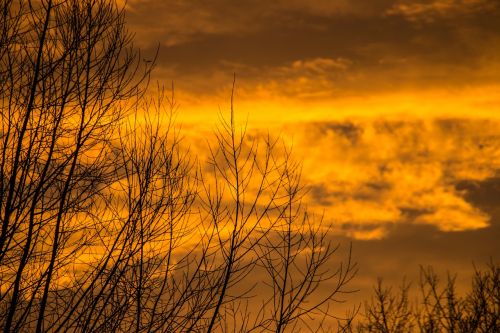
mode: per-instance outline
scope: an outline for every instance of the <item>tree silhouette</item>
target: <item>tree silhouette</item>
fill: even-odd
[[[223,120],[215,135],[215,144],[208,145],[209,159],[207,163],[197,161],[183,145],[173,122],[177,108],[174,98],[159,88],[153,99],[144,95],[154,62],[145,62],[132,44],[132,36],[125,28],[124,10],[109,0],[0,0],[1,29],[0,42],[0,155],[0,321],[4,331],[92,332],[97,331],[176,332],[275,331],[321,330],[325,319],[332,316],[331,308],[356,271],[348,256],[343,264],[334,263],[336,249],[327,238],[328,228],[308,214],[301,202],[304,190],[300,184],[300,170],[281,141],[270,136],[250,138],[244,128],[238,129],[232,108],[229,120]],[[320,289],[323,284],[331,288],[326,293]]]
[[[382,332],[386,333],[407,332],[498,332],[500,328],[500,266],[491,261],[486,269],[476,269],[472,280],[471,287],[464,296],[460,296],[455,285],[456,276],[448,274],[444,284],[441,284],[440,278],[431,267],[421,268],[419,288],[421,296],[413,301],[409,299],[410,285],[404,282],[398,292],[394,292],[389,288],[383,287],[380,280],[374,291],[374,296],[371,301],[366,303],[363,315],[355,330],[352,326],[346,331],[353,332]]]

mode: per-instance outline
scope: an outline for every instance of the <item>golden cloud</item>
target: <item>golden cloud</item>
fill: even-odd
[[[315,123],[293,127],[295,149],[299,156],[304,156],[304,176],[312,186],[308,203],[317,213],[326,210],[334,223],[338,224],[348,235],[363,239],[384,237],[389,225],[396,223],[411,223],[432,225],[443,231],[459,231],[480,229],[489,226],[489,216],[470,204],[464,197],[464,193],[456,188],[456,184],[463,180],[481,181],[495,175],[500,161],[500,142],[497,134],[500,129],[500,122],[448,119],[408,120],[368,119],[346,122]]]

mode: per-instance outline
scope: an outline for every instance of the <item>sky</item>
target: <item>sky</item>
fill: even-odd
[[[496,0],[232,0],[128,0],[126,6],[128,27],[135,35],[135,42],[147,62],[159,50],[153,79],[169,86],[173,81],[179,107],[178,120],[182,125],[185,136],[202,143],[216,125],[220,111],[228,112],[233,78],[236,74],[235,107],[237,116],[254,131],[278,133],[293,147],[294,156],[303,162],[304,181],[309,189],[306,201],[310,210],[323,215],[334,227],[336,238],[344,243],[352,242],[354,259],[359,263],[358,287],[366,289],[379,275],[391,281],[417,275],[419,265],[432,264],[444,271],[471,274],[472,263],[483,264],[500,251],[500,211],[496,202],[500,195],[500,2]]]

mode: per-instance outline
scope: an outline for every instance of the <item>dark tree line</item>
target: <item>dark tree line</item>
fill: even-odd
[[[182,139],[173,123],[177,107],[173,96],[159,88],[154,98],[147,97],[148,81],[154,62],[145,62],[132,43],[132,35],[125,29],[124,10],[110,0],[0,0],[0,323],[4,332],[131,332],[272,332],[324,330],[333,313],[332,308],[356,270],[350,259],[337,258],[337,249],[327,237],[328,229],[320,219],[310,216],[302,204],[303,189],[300,182],[300,168],[281,141],[271,137],[252,138],[236,122],[232,111],[228,120],[223,120],[207,148],[208,162],[197,161],[182,144]]]

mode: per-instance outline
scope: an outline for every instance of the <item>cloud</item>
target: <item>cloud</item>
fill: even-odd
[[[344,79],[349,69],[353,64],[351,60],[342,57],[334,58],[319,57],[292,61],[284,66],[280,66],[270,69],[266,78],[262,78],[254,89],[263,92],[268,91],[287,96],[293,96],[296,98],[323,98],[332,96],[337,89],[337,83]]]
[[[324,74],[334,70],[346,70],[352,63],[350,60],[342,58],[333,59],[329,58],[323,58],[319,58],[294,61],[291,66],[291,70],[295,71],[310,72],[317,74]]]
[[[304,177],[312,186],[307,204],[316,212],[326,211],[332,222],[345,234],[358,239],[382,238],[388,235],[392,225],[397,224],[429,225],[446,232],[453,232],[486,228],[490,225],[490,216],[470,201],[457,185],[464,181],[482,181],[496,174],[500,160],[499,138],[500,123],[494,121],[439,119],[421,121],[417,120],[389,120],[366,119],[350,122],[316,123],[294,127],[294,146],[297,154],[304,157]]]
[[[498,59],[500,36],[497,26],[500,19],[500,9],[494,0],[453,0],[413,1],[378,0],[371,1],[321,0],[243,0],[236,2],[228,0],[198,1],[164,0],[130,0],[128,4],[127,21],[131,30],[137,34],[135,40],[145,53],[154,53],[160,43],[160,51],[155,79],[169,82],[174,79],[179,87],[186,87],[193,94],[216,94],[218,88],[230,82],[235,71],[242,82],[257,94],[267,91],[275,96],[314,98],[320,99],[349,95],[362,95],[376,91],[384,93],[402,89],[424,89],[498,83],[500,70]]]
[[[470,14],[475,14],[495,9],[498,6],[496,2],[489,0],[435,0],[430,2],[408,2],[408,1],[396,3],[390,8],[386,12],[387,15],[401,15],[410,21],[419,22],[431,22],[438,19],[447,18]]]
[[[202,36],[218,34],[236,34],[247,33],[259,29],[259,24],[252,24],[252,19],[256,18],[257,14],[254,9],[242,3],[243,7],[239,8],[223,1],[216,1],[208,3],[203,3],[192,1],[171,0],[167,1],[147,0],[134,0],[129,2],[127,9],[128,13],[129,23],[137,35],[137,39],[140,45],[144,47],[150,44],[160,44],[167,47],[186,43],[198,39]]]
[[[427,226],[439,232],[468,232],[487,228],[496,223],[490,209],[479,204],[484,199],[476,200],[477,186],[496,176],[500,165],[500,121],[461,119],[387,119],[369,118],[326,122],[289,123],[283,130],[285,142],[292,142],[288,135],[293,132],[293,156],[301,160],[304,183],[309,189],[304,201],[311,213],[325,216],[328,223],[332,223],[334,234],[359,240],[382,239],[390,237],[394,229],[415,226]],[[208,134],[197,127],[194,131],[200,136],[200,141],[192,146],[201,158]],[[254,130],[248,134],[255,137],[265,136],[265,130]],[[487,193],[495,192],[496,187],[486,188]],[[489,193],[481,197],[490,197]]]
[[[195,130],[212,114],[217,118],[217,105],[227,101],[231,90],[232,74],[237,73],[236,109],[253,121],[267,127],[279,123],[289,127],[285,130],[295,134],[295,147],[304,158],[305,171],[312,185],[311,204],[320,210],[330,206],[335,220],[342,225],[359,224],[372,227],[348,230],[358,238],[384,237],[393,223],[428,225],[447,231],[468,230],[487,227],[490,218],[467,200],[454,184],[464,180],[483,180],[493,174],[498,165],[492,165],[490,161],[497,161],[498,123],[481,123],[477,118],[498,118],[492,110],[500,106],[498,47],[500,36],[497,28],[500,12],[495,0],[370,1],[322,0],[281,0],[277,1],[253,0],[230,1],[130,0],[128,5],[129,23],[137,33],[140,45],[153,49],[157,41],[162,44],[156,78],[175,81],[182,108]],[[460,117],[460,120],[438,120],[443,117]]]

